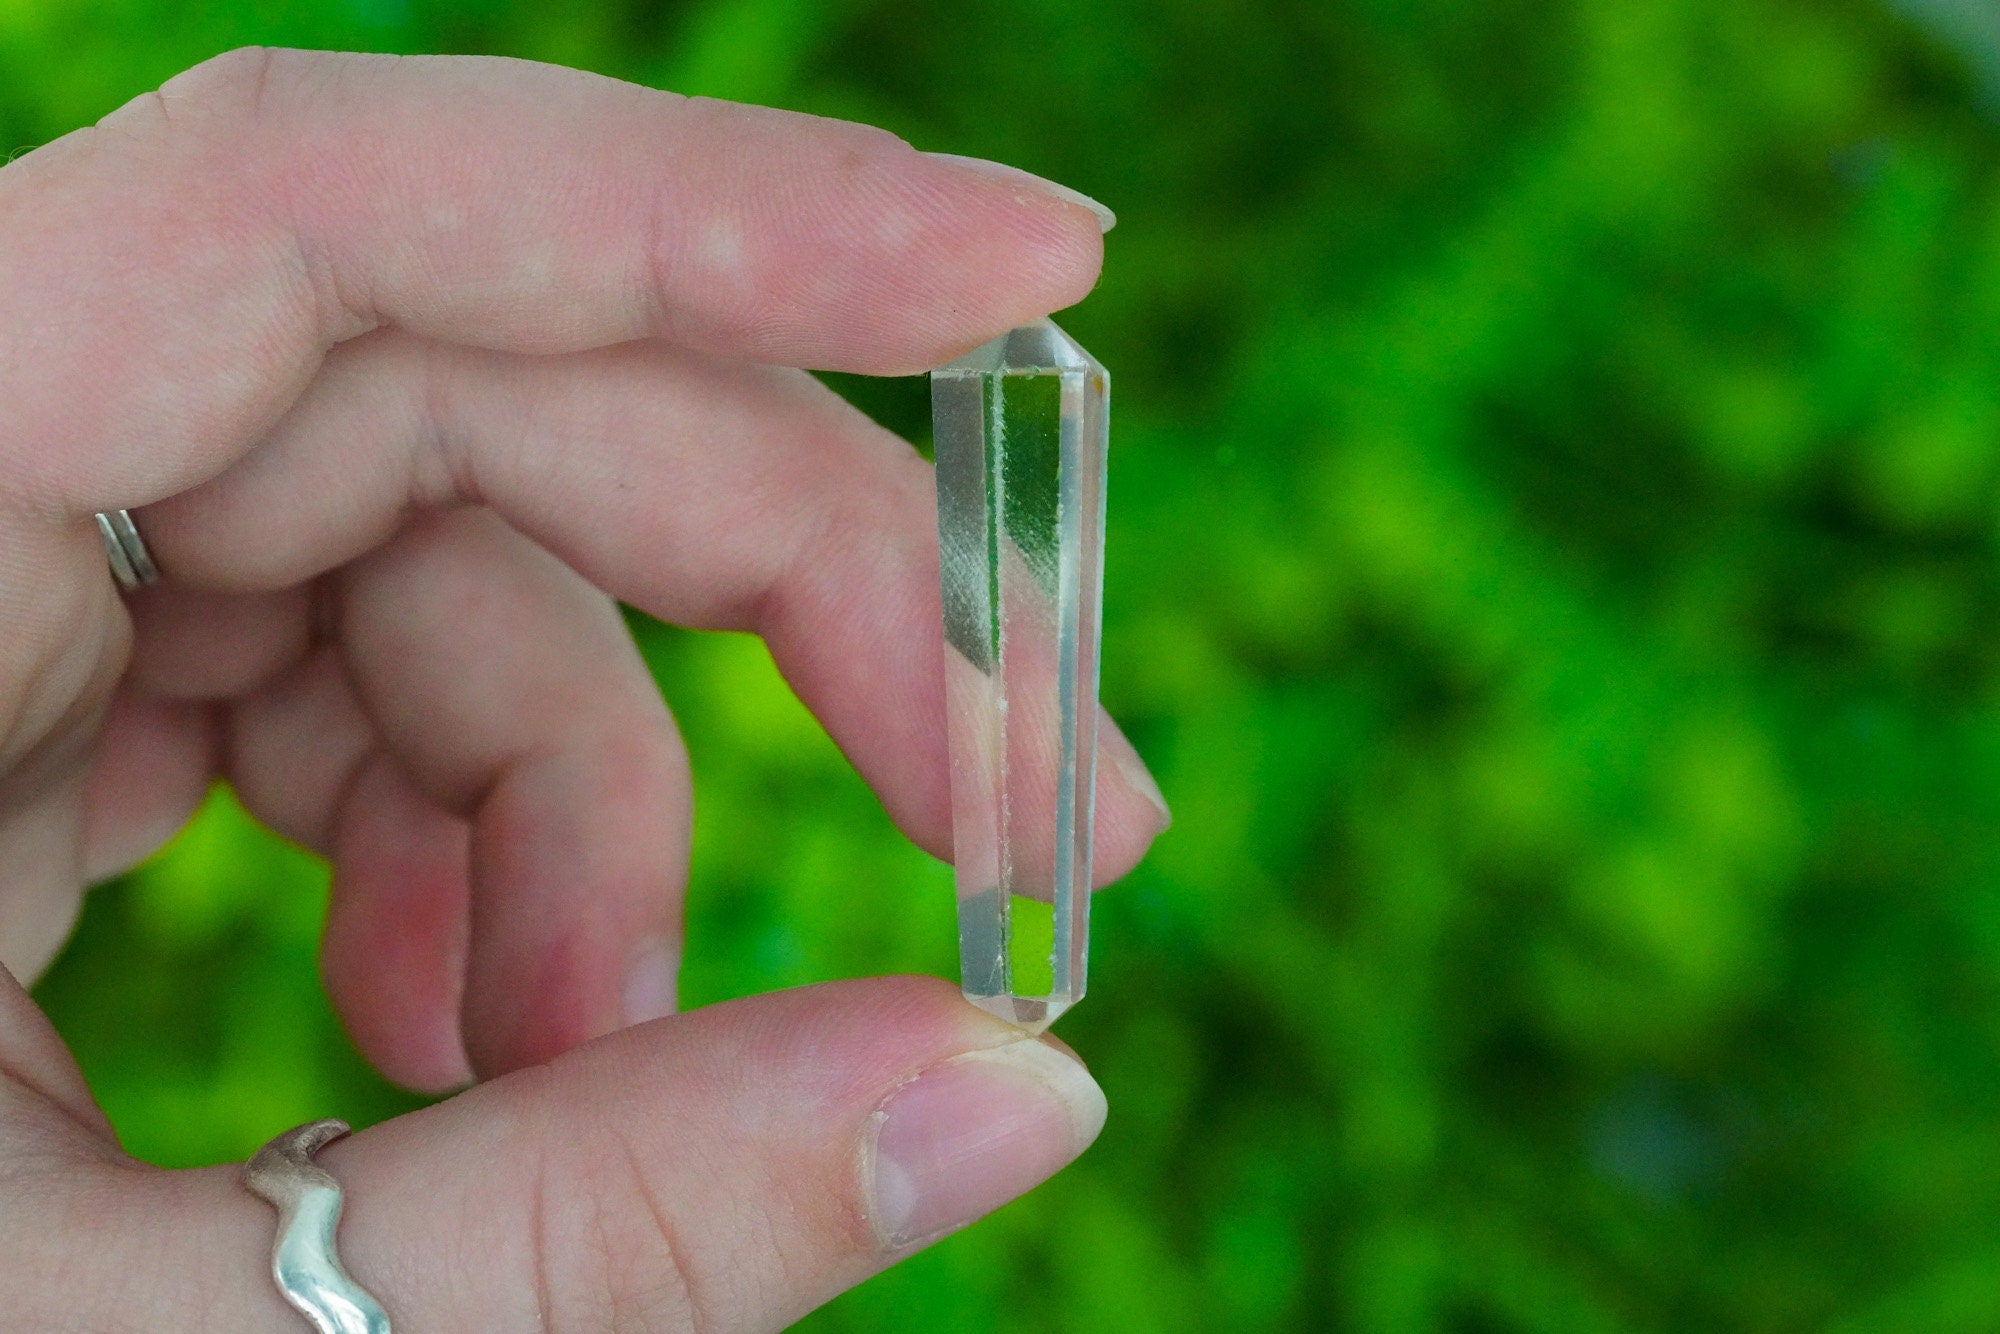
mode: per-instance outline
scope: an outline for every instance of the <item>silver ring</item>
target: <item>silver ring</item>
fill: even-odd
[[[158,582],[161,576],[129,511],[121,509],[95,515],[114,577],[122,590],[129,591]]]
[[[336,1235],[344,1198],[338,1181],[312,1162],[312,1156],[327,1144],[349,1133],[348,1124],[331,1118],[300,1126],[271,1140],[244,1166],[242,1180],[248,1189],[278,1208],[279,1222],[271,1268],[280,1293],[323,1334],[390,1334],[390,1321],[379,1303],[347,1274],[338,1257]]]

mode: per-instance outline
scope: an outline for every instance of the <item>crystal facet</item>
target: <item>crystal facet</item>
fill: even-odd
[[[1051,322],[1020,327],[932,374],[955,860],[963,989],[971,1001],[1024,1029],[1041,1030],[1084,995],[1091,875],[1109,380],[1104,368]]]

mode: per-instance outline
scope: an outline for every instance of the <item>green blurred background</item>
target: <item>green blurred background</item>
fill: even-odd
[[[1064,321],[1117,375],[1104,695],[1160,774],[1178,822],[1128,883],[1098,900],[1092,996],[1060,1028],[1094,1062],[1114,1107],[1105,1137],[1078,1167],[1028,1198],[832,1304],[809,1330],[1174,1331],[2000,1330],[2000,119],[2000,17],[1977,0],[1323,0],[1308,2],[645,0],[0,0],[0,148],[33,145],[89,121],[202,57],[238,43],[519,54],[669,87],[878,122],[928,148],[1002,158],[1077,186],[1119,210],[1102,288]],[[75,943],[39,989],[134,1152],[171,1165],[239,1157],[280,1126],[335,1111],[366,1122],[413,1104],[366,1073],[323,1004],[312,963],[326,876],[219,798],[168,853],[91,901]],[[700,790],[686,994],[693,1004],[832,976],[954,968],[949,871],[904,845],[750,640],[637,627],[686,728]],[[866,409],[920,440],[927,428],[923,381],[839,381]]]

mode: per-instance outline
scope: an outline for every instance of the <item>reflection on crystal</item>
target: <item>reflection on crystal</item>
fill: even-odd
[[[1038,1031],[1082,996],[1085,985],[1091,854],[1108,376],[1093,358],[1052,323],[1043,321],[1012,332],[932,373],[954,834],[963,985],[968,998],[1004,1019]]]

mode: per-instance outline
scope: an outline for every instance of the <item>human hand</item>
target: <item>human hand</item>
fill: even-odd
[[[342,1247],[353,1272],[411,1329],[775,1329],[922,1242],[1017,1195],[1080,1151],[1101,1124],[1103,1099],[1078,1062],[977,1012],[941,982],[884,978],[755,998],[671,1018],[689,825],[687,757],[612,598],[684,625],[754,630],[908,835],[939,856],[949,849],[931,481],[919,457],[794,367],[913,373],[1086,294],[1102,258],[1097,218],[1056,194],[925,155],[870,128],[671,95],[518,62],[239,51],[0,171],[0,963],[0,1177],[0,1307],[15,1328],[297,1328],[265,1272],[273,1219],[227,1169],[164,1173],[125,1160],[58,1038],[23,990],[66,937],[83,887],[144,857],[183,823],[218,774],[262,820],[334,862],[324,975],[354,1040],[388,1075],[420,1088],[491,1082],[326,1150],[350,1197]],[[1130,745],[1101,723],[1098,878],[1130,868],[1165,817]],[[112,587],[91,514],[131,507],[167,582],[125,600]]]

